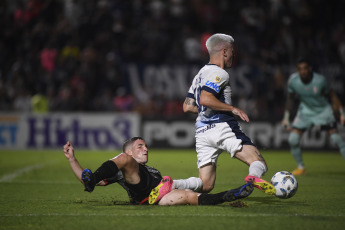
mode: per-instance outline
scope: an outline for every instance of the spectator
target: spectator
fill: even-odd
[[[133,97],[133,106],[125,106],[120,101],[121,109],[136,111],[145,115],[162,114],[170,116],[184,116],[173,106],[184,98],[166,95],[159,96],[150,94],[150,89],[141,90],[140,82],[136,85],[131,82],[127,72],[131,64],[140,69],[139,75],[143,74],[145,67],[153,65],[167,65],[172,69],[177,65],[203,65],[207,60],[204,43],[210,34],[218,32],[233,34],[236,39],[235,43],[239,56],[233,70],[234,84],[242,85],[235,79],[249,78],[254,87],[248,95],[234,95],[234,100],[239,100],[250,108],[262,106],[270,109],[270,113],[259,112],[255,109],[248,110],[248,115],[258,119],[280,119],[283,106],[279,103],[273,103],[283,88],[277,86],[278,82],[285,82],[296,58],[306,53],[314,54],[316,64],[333,70],[333,76],[327,73],[331,79],[340,78],[344,85],[345,41],[343,11],[345,4],[342,0],[330,5],[326,0],[321,0],[316,4],[309,0],[297,1],[275,0],[250,0],[229,2],[224,0],[184,0],[137,0],[133,1],[91,0],[86,1],[68,0],[4,0],[0,22],[2,30],[0,37],[0,111],[9,111],[18,109],[18,105],[22,104],[19,91],[23,85],[29,95],[33,96],[39,84],[51,90],[49,97],[49,110],[54,111],[96,111],[114,109],[113,98],[119,88],[132,89],[125,94]],[[344,99],[345,90],[341,89],[337,93]],[[81,85],[75,85],[76,72]],[[322,13],[324,20],[318,18]],[[105,99],[108,103],[102,104]]]

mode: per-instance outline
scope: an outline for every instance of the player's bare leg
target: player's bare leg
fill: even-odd
[[[200,193],[196,193],[190,190],[173,190],[162,198],[159,202],[159,205],[187,205],[185,204],[192,205],[215,205],[226,202],[230,202],[235,200],[244,198],[248,196],[253,192],[253,186],[250,182],[246,184],[234,189],[214,194]]]
[[[267,166],[265,161],[263,157],[255,146],[249,145],[243,145],[242,149],[235,154],[235,158],[236,158],[249,165],[249,173],[247,177],[245,179],[246,182],[251,182],[254,186],[267,194],[272,195],[276,193],[274,186],[270,183],[262,179],[262,177],[265,173],[267,170]]]
[[[202,192],[207,193],[211,191],[214,187],[216,178],[216,165],[213,163],[209,163],[199,168],[199,178],[201,178],[203,185]]]
[[[175,189],[170,192],[161,199],[158,204],[161,205],[183,205],[187,204],[192,205],[198,205],[198,199],[199,193],[196,193],[191,190],[185,190]]]

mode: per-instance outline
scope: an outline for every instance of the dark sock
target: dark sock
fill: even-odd
[[[114,161],[109,160],[105,162],[93,173],[95,177],[95,182],[96,184],[104,179],[110,178],[116,176],[116,175],[119,170],[117,166]]]
[[[223,197],[226,192],[227,191],[215,194],[208,194],[204,193],[199,196],[198,199],[198,205],[216,205],[225,202],[225,199],[224,201]]]

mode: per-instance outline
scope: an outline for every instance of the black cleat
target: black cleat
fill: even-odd
[[[246,184],[241,186],[235,189],[230,190],[225,193],[223,197],[224,200],[228,202],[235,201],[233,200],[241,199],[247,197],[251,194],[254,189],[253,185],[252,183],[248,183]]]
[[[95,177],[91,170],[89,169],[84,169],[82,173],[81,179],[83,180],[85,188],[84,191],[90,192],[91,193],[94,189],[96,184],[95,181]]]

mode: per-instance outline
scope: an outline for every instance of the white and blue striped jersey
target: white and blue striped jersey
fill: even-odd
[[[213,64],[207,64],[202,68],[194,78],[191,86],[188,92],[187,97],[194,99],[197,105],[199,113],[196,122],[196,129],[212,123],[218,123],[223,122],[234,121],[235,119],[231,112],[215,111],[207,107],[200,105],[200,99],[201,91],[204,90],[213,94],[216,98],[222,102],[230,105],[232,104],[231,97],[231,91],[229,75],[225,70]]]

